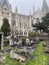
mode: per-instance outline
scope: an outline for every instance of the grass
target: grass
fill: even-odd
[[[43,45],[44,41],[43,41],[39,43],[35,49],[33,53],[34,57],[34,59],[33,60],[29,60],[26,64],[27,65],[47,65],[48,58],[45,54],[44,56],[43,47]]]
[[[43,49],[43,43],[46,43],[43,41],[41,42],[39,42],[39,43],[35,49],[33,53],[34,57],[34,59],[33,60],[29,60],[25,63],[27,64],[18,62],[14,59],[10,59],[10,54],[8,53],[5,55],[6,59],[5,57],[4,65],[47,65],[47,62],[49,58],[44,54]]]
[[[7,65],[24,65],[24,63],[19,62],[15,59],[11,59],[10,57],[10,53],[8,53],[5,55],[5,59],[4,64]]]

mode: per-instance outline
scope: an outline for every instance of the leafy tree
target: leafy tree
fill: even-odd
[[[43,22],[41,23],[39,22],[34,25],[32,26],[36,28],[36,31],[40,30],[40,33],[43,29],[44,32],[47,28],[47,27]]]
[[[42,18],[42,23],[44,27],[46,27],[44,31],[44,32],[49,33],[49,13],[47,13],[45,17]]]
[[[48,13],[44,16],[46,17],[42,17],[42,22],[40,24],[40,21],[34,25],[32,26],[36,28],[36,30],[41,30],[39,31],[43,30],[43,32],[49,33],[49,13]]]
[[[6,37],[10,32],[10,25],[7,19],[5,19],[7,18],[3,19],[3,24],[1,28],[1,31],[5,33],[4,34]]]

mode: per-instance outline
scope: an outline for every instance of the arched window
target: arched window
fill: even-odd
[[[27,23],[25,21],[24,25],[24,29],[27,28]]]
[[[21,27],[21,21],[20,23],[20,29]]]
[[[27,35],[27,31],[25,29],[24,35]]]
[[[3,10],[2,13],[3,14],[4,14]]]
[[[23,35],[22,29],[20,32],[20,35]]]
[[[15,20],[12,21],[12,26],[15,26],[16,24]]]

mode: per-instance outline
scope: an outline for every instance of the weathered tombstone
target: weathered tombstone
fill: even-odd
[[[0,32],[0,50],[3,50],[3,32]]]
[[[13,41],[11,36],[9,36],[5,37],[9,40],[9,46],[13,46]]]
[[[27,37],[26,41],[26,45],[29,45],[30,43],[30,41]]]

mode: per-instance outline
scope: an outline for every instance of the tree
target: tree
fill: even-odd
[[[42,22],[41,23],[39,22],[32,26],[37,28],[35,29],[37,30],[41,30],[39,31],[43,30],[43,32],[49,33],[49,13],[48,13],[44,16],[46,17],[42,17]]]
[[[32,26],[36,28],[36,31],[40,30],[40,31],[45,29],[45,25],[44,27],[43,24],[39,22],[34,25]]]
[[[7,18],[3,19],[3,24],[1,28],[1,31],[5,33],[4,34],[6,37],[10,32],[10,25],[7,19],[5,19]]]
[[[45,32],[48,34],[49,34],[49,13],[47,13],[45,17],[42,18],[42,22],[43,26],[45,26],[46,27],[44,31]]]

